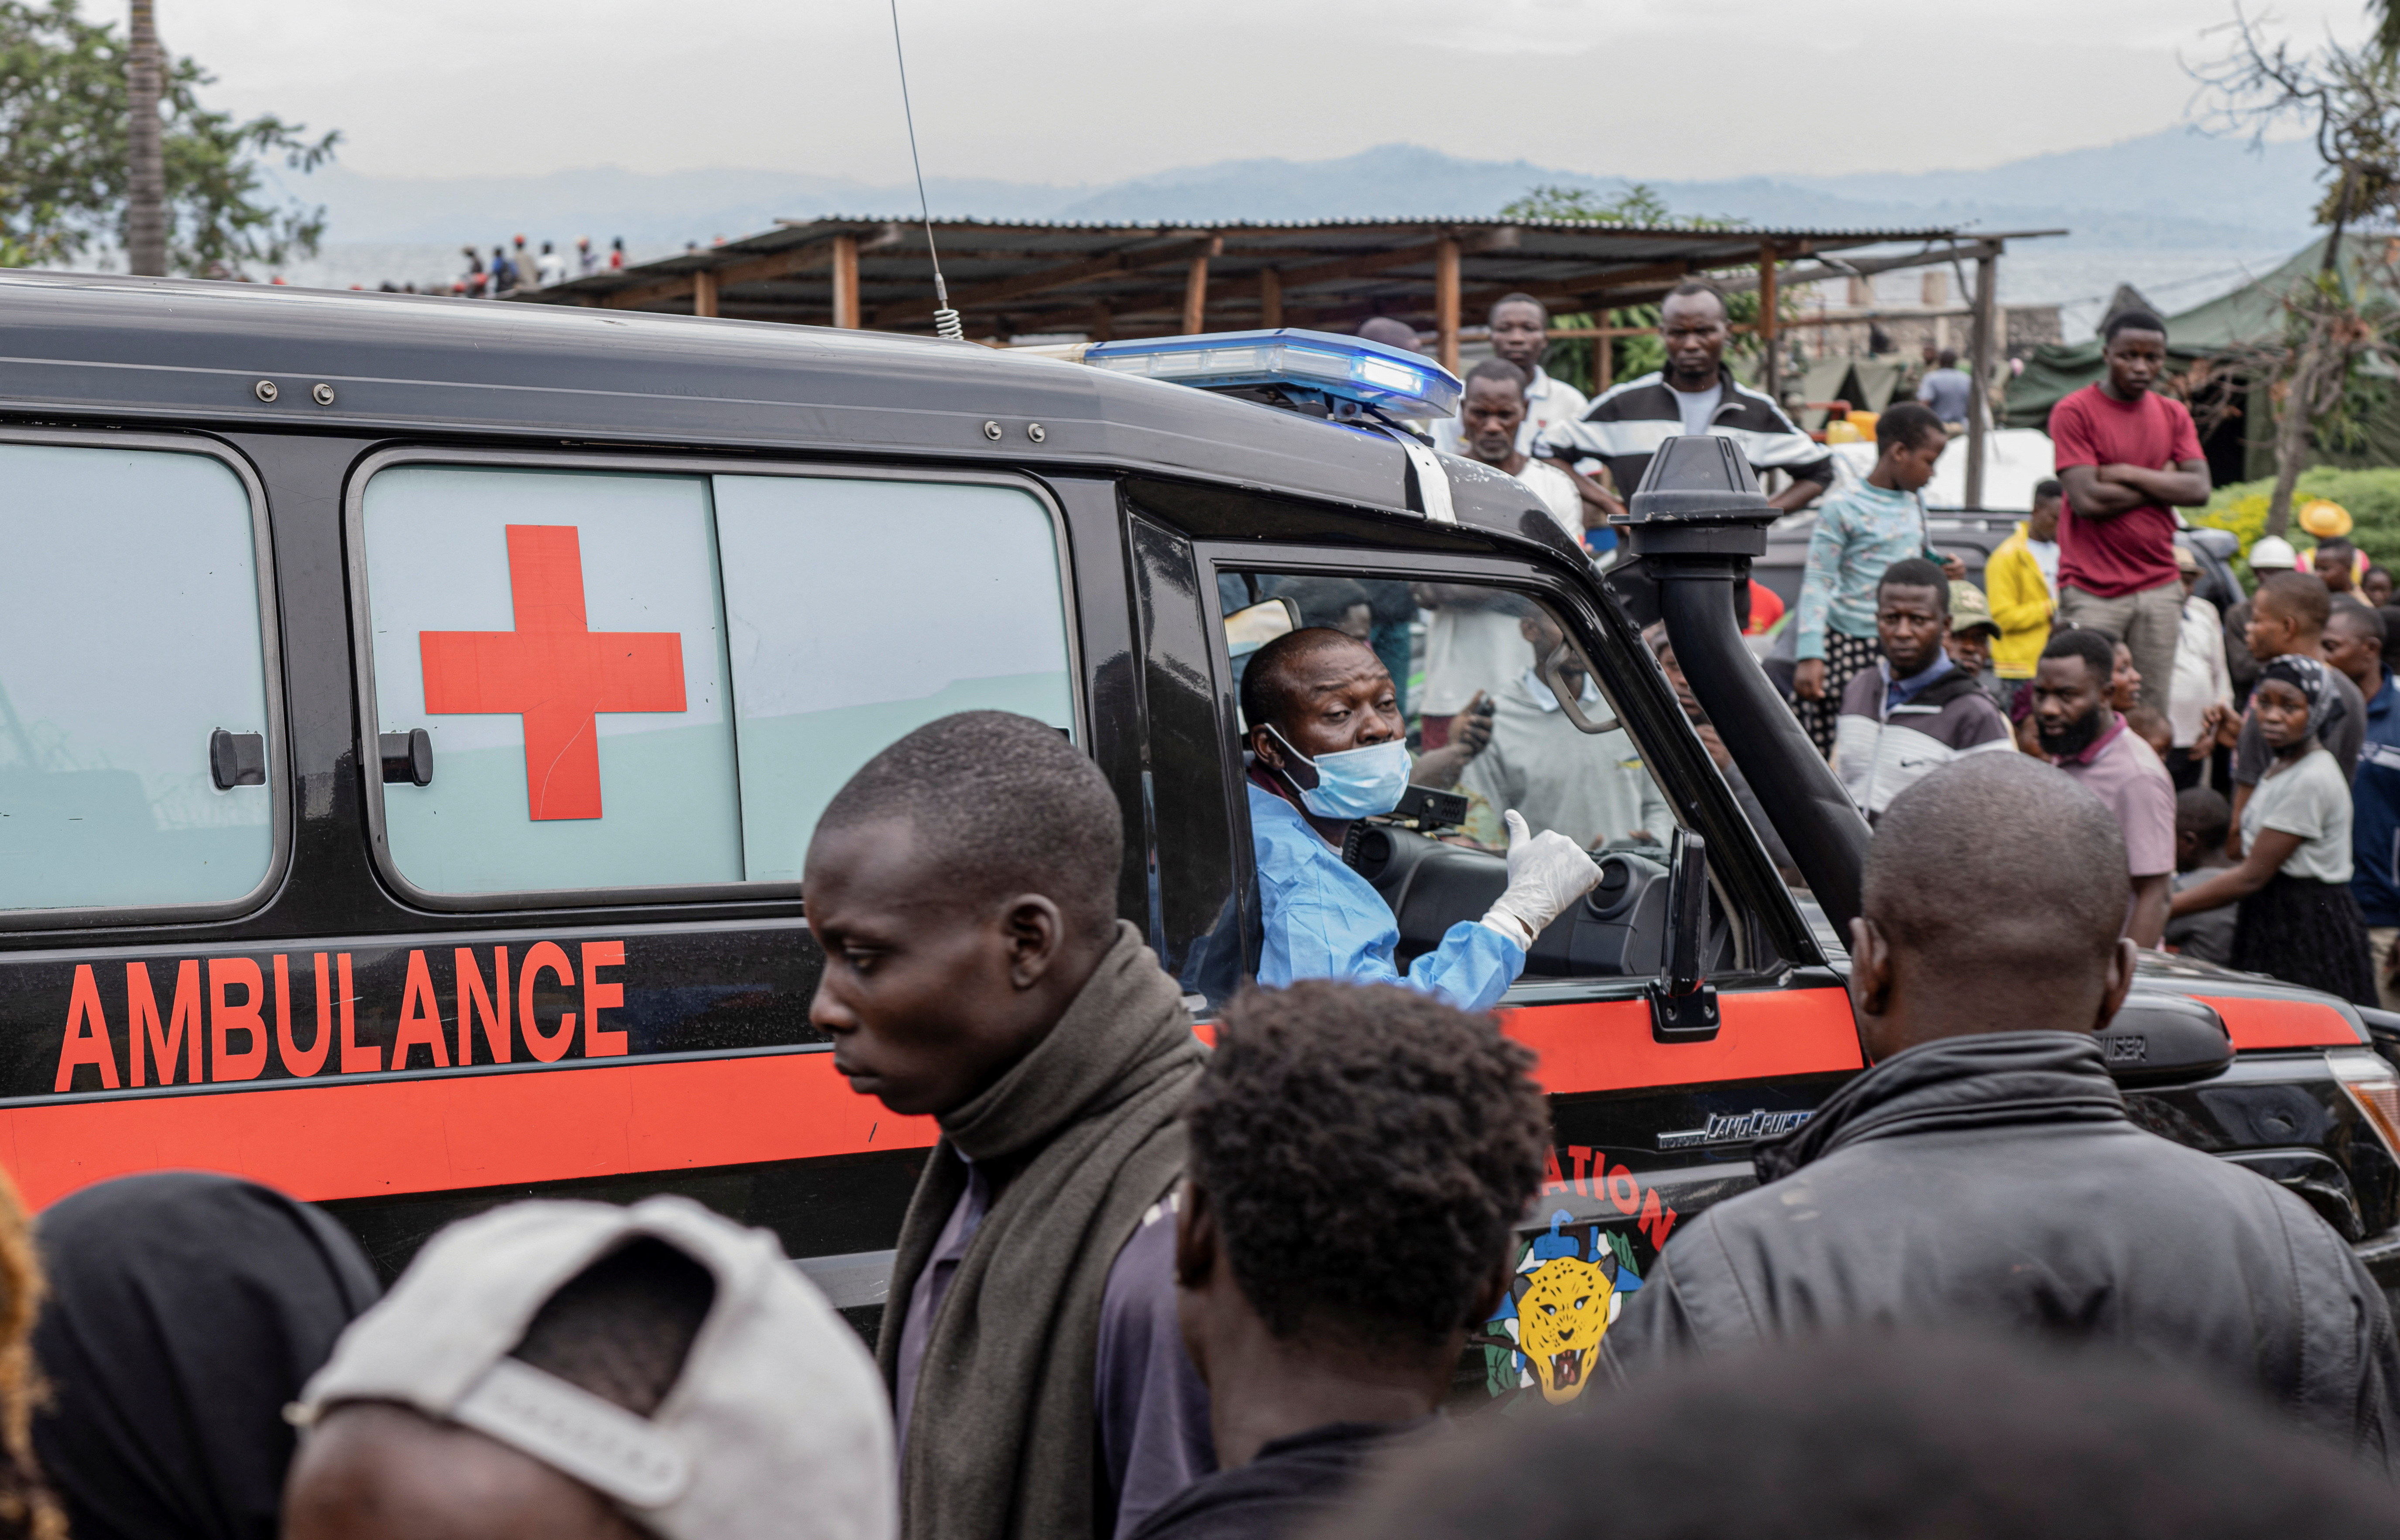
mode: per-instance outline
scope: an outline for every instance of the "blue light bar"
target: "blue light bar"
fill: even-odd
[[[1413,352],[1352,336],[1286,328],[1091,344],[1081,351],[1084,363],[1154,379],[1207,388],[1271,386],[1311,391],[1379,408],[1399,417],[1454,417],[1463,394],[1463,382],[1435,361]]]

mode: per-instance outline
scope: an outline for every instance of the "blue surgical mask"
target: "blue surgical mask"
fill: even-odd
[[[1300,754],[1278,730],[1269,726],[1289,755],[1317,771],[1318,784],[1311,789],[1295,787],[1306,811],[1321,818],[1349,820],[1389,813],[1397,807],[1408,784],[1411,760],[1404,741],[1396,738],[1377,744],[1323,755],[1312,760]]]

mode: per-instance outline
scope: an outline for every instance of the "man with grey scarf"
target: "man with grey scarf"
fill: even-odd
[[[1124,847],[1120,810],[1098,769],[1049,726],[1005,713],[975,711],[929,723],[882,751],[836,794],[813,833],[803,877],[807,920],[826,959],[810,1017],[835,1040],[835,1068],[897,1114],[934,1116],[941,1128],[902,1226],[878,1349],[899,1424],[902,1533],[917,1540],[1102,1540],[1125,1533],[1214,1464],[1206,1388],[1185,1354],[1176,1322],[1171,1195],[1185,1166],[1185,1135],[1177,1116],[1204,1060],[1176,984],[1113,907]]]

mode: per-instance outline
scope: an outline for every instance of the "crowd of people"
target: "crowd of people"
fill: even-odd
[[[2134,899],[2128,933],[2136,942],[2323,988],[2362,1004],[2393,1004],[2393,942],[2400,928],[2393,838],[2400,815],[2387,768],[2361,775],[2368,743],[2400,734],[2399,697],[2382,651],[2400,611],[2376,608],[2392,579],[2334,532],[2303,557],[2279,538],[2260,538],[2248,554],[2257,592],[2205,581],[2207,566],[2175,511],[2206,503],[2210,479],[2188,410],[2152,388],[2164,360],[2164,323],[2134,310],[2107,322],[2105,379],[2066,397],[2052,416],[2058,477],[2039,486],[2030,516],[1992,552],[1979,591],[1952,556],[1941,572],[1917,490],[1950,438],[1934,412],[1905,402],[1881,416],[1875,471],[1821,504],[1797,607],[1795,706],[1864,812],[1876,818],[1911,779],[1959,754],[2012,747],[2050,760],[2119,812]],[[1823,703],[1839,691],[1841,704],[1829,732]]]
[[[544,288],[605,271],[622,271],[627,259],[622,237],[613,238],[606,252],[596,248],[591,236],[579,237],[571,252],[560,251],[553,240],[532,242],[521,233],[509,242],[494,244],[487,258],[472,244],[460,248],[465,268],[449,281],[420,286],[413,280],[402,282],[384,281],[379,287],[384,292],[421,293],[469,298],[499,298],[522,289]]]
[[[2118,811],[2134,899],[2128,934],[2136,941],[2393,1008],[2400,905],[2400,693],[2384,650],[2400,627],[2391,575],[2330,526],[2305,553],[2275,536],[2250,549],[2251,595],[2199,545],[2178,512],[2208,502],[2211,480],[2188,408],[2154,388],[2165,365],[2165,323],[2138,309],[2112,315],[2104,330],[2105,377],[2064,398],[2051,417],[2057,476],[2038,485],[2028,517],[1990,553],[1977,584],[1958,554],[1936,550],[1922,495],[1970,405],[1954,358],[1931,357],[1916,396],[1879,414],[1872,470],[1837,477],[1832,455],[1727,366],[1725,296],[1698,279],[1670,292],[1660,310],[1666,366],[1588,401],[1541,369],[1548,317],[1532,295],[1507,295],[1491,309],[1493,357],[1470,370],[1461,418],[1436,426],[1436,442],[1525,482],[1569,538],[1585,545],[1637,620],[1650,619],[1640,565],[1621,562],[1610,521],[1666,436],[1712,430],[1739,445],[1783,510],[1814,509],[1800,592],[1788,617],[1761,583],[1747,584],[1748,629],[1783,633],[1790,702],[1802,725],[1871,822],[1920,777],[1966,755],[2014,749],[2050,762]],[[1534,801],[1505,755],[1481,757],[1518,693],[1550,705],[1545,681],[1516,689],[1518,613],[1487,592],[1420,584],[1429,621],[1422,711],[1426,782],[1459,785],[1480,766],[1486,790]],[[1617,832],[1643,825],[1644,814],[1614,813]]]
[[[1278,591],[1305,622],[1247,654],[1239,686],[1263,935],[1259,976],[1197,1037],[1187,994],[1117,906],[1125,847],[1118,797],[1092,758],[1044,723],[993,711],[942,717],[882,749],[825,806],[804,861],[807,927],[824,961],[808,1013],[853,1092],[939,1127],[898,1232],[880,1328],[865,1342],[765,1233],[681,1198],[504,1203],[434,1234],[388,1288],[348,1232],[309,1205],[230,1176],[162,1172],[90,1185],[31,1220],[0,1177],[0,1536],[753,1540],[1438,1540],[1475,1535],[2103,1534],[2155,1540],[2387,1529],[2400,1441],[2400,1351],[2384,1292],[2352,1248],[2295,1192],[2136,1124],[2095,1040],[2132,988],[2140,948],[2163,944],[2373,1001],[2400,929],[2400,717],[2368,569],[2344,541],[2250,551],[2257,591],[2217,610],[2173,512],[2208,495],[2188,413],[2150,389],[2165,338],[2152,317],[2110,322],[2107,379],[2060,406],[2058,477],[1975,583],[1931,542],[1920,495],[1953,432],[1943,392],[1882,415],[1873,472],[1837,486],[1826,452],[1725,367],[1725,296],[1696,280],[1666,299],[1667,368],[1587,402],[1539,370],[1548,317],[1521,294],[1494,307],[1494,359],[1470,375],[1459,450],[1531,487],[1564,537],[1607,554],[1607,521],[1666,437],[1726,428],[1792,510],[1822,500],[1793,629],[1793,708],[1873,827],[1847,986],[1867,1065],[1794,1130],[1750,1147],[1761,1185],[1684,1216],[1633,1288],[1533,1302],[1604,1383],[1566,1410],[1454,1419],[1461,1350],[1516,1292],[1518,1232],[1556,1167],[1535,1060],[1488,1015],[1544,928],[1599,880],[1594,843],[1665,837],[1676,821],[1624,737],[1554,618],[1471,586],[1293,579]],[[1339,852],[1351,824],[1387,811],[1413,777],[1498,809],[1504,891],[1401,970],[1390,910]],[[1778,865],[1791,865],[1656,623],[1643,639]],[[1388,656],[1418,611],[1430,613],[1419,752]]]
[[[1849,988],[1872,1068],[1757,1157],[1764,1186],[1686,1218],[1621,1309],[1589,1320],[1608,1382],[1561,1414],[1452,1418],[1460,1350],[1512,1289],[1518,1224],[1543,1189],[1551,1133],[1531,1052],[1430,991],[1316,977],[1238,994],[1202,1049],[1178,985],[1114,906],[1124,844],[1118,803],[1098,766],[1044,724],[984,711],[920,728],[864,767],[827,806],[806,859],[808,918],[826,961],[810,1013],[854,1090],[940,1126],[900,1231],[884,1315],[871,1352],[765,1233],[679,1198],[508,1203],[440,1231],[387,1290],[350,1234],[311,1206],[233,1177],[164,1172],[95,1184],[32,1223],[0,1180],[0,1532],[34,1537],[289,1536],[293,1540],[650,1536],[670,1540],[1261,1540],[1510,1535],[2094,1534],[2182,1539],[2388,1525],[2400,1364],[2382,1292],[2349,1247],[2292,1192],[2133,1124],[2093,1037],[2132,983],[2124,848],[2114,811],[2078,783],[2014,755],[1971,756],[1914,781],[1876,821]]]

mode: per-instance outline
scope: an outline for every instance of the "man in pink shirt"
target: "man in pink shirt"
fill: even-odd
[[[2126,311],[2110,318],[2104,328],[2105,379],[2069,394],[2052,409],[2049,425],[2066,502],[2059,531],[2060,624],[2093,629],[2126,645],[2143,679],[2142,704],[2164,711],[2181,623],[2181,589],[2173,548],[2177,506],[2203,506],[2211,494],[2210,479],[2189,413],[2183,403],[2151,390],[2166,362],[2165,323],[2145,311]]]
[[[2127,721],[2107,702],[2114,646],[2095,631],[2069,629],[2053,633],[2043,652],[2033,681],[2034,715],[2042,750],[2057,767],[2098,797],[2117,817],[2124,840],[2133,899],[2125,934],[2140,947],[2156,947],[2163,935],[2176,865],[2175,796],[2171,778],[2155,752],[2128,728]]]

